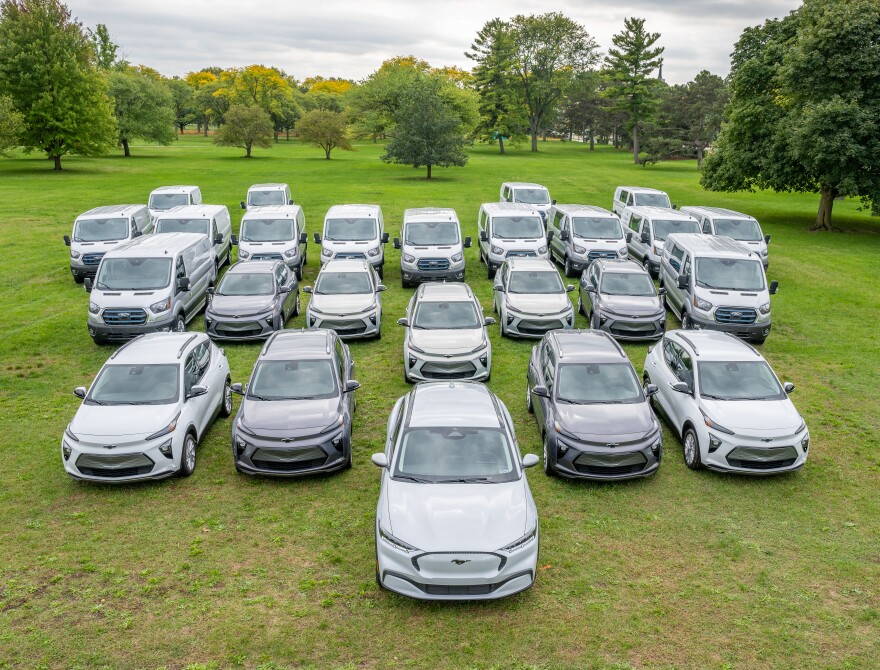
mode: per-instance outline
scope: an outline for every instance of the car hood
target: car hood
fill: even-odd
[[[82,404],[70,424],[70,430],[78,437],[88,441],[98,437],[103,441],[120,439],[120,447],[127,442],[136,442],[166,427],[177,414],[179,410],[179,406],[175,403],[160,405],[120,405],[104,406],[88,404]]]
[[[647,401],[637,403],[567,405],[561,402],[555,406],[555,414],[562,428],[567,432],[581,439],[592,441],[623,442],[637,440],[656,427],[656,423]]]
[[[210,302],[208,311],[214,314],[222,316],[251,315],[266,311],[273,307],[274,299],[274,295],[229,296],[221,295],[214,295]]]
[[[570,302],[567,293],[543,294],[526,294],[508,293],[506,298],[507,302],[514,310],[530,314],[541,315],[557,314],[572,307]]]
[[[602,307],[622,315],[642,315],[655,314],[660,311],[662,307],[659,297],[655,296],[632,296],[610,295],[602,294]]]
[[[410,344],[423,350],[429,354],[462,354],[471,352],[485,342],[484,327],[469,329],[436,329],[424,330],[411,328],[409,332],[409,340]]]
[[[302,431],[311,434],[317,429],[327,428],[339,415],[339,400],[335,397],[324,399],[262,401],[248,399],[243,399],[238,417],[247,429],[261,435],[278,437],[297,434]]]
[[[424,484],[396,481],[389,478],[387,494],[390,529],[395,536],[425,551],[494,551],[520,538],[526,531],[530,500],[527,491],[527,480],[523,477],[518,481],[496,484]]]
[[[710,418],[724,427],[747,435],[751,434],[760,435],[764,434],[793,435],[802,422],[801,417],[789,399],[765,401],[720,401],[701,398],[701,404]]]
[[[310,301],[309,306],[322,312],[330,314],[337,314],[344,315],[362,312],[368,309],[375,302],[375,296],[372,292],[368,294],[350,294],[332,295],[312,294]]]

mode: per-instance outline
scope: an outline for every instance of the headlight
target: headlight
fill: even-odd
[[[426,352],[420,348],[414,345],[410,344],[409,347],[410,351],[413,352],[418,353],[425,354]]]
[[[380,538],[387,544],[400,551],[407,553],[415,552],[420,550],[414,546],[407,543],[397,538],[383,528],[380,522],[378,526]]]
[[[91,314],[98,314],[100,311],[100,307],[99,305],[95,303],[90,301],[88,309]]]
[[[732,431],[722,426],[715,422],[704,412],[703,413],[702,408],[700,411],[704,419],[705,425],[710,428],[719,432],[730,435],[735,435],[734,431]]]
[[[572,244],[573,251],[578,254],[582,254],[586,253],[586,248],[576,244]]]
[[[79,438],[71,431],[69,423],[64,432],[65,435],[74,441],[79,441]]]
[[[292,258],[296,256],[298,251],[297,248],[293,248],[284,252],[283,255],[288,258]]]
[[[802,416],[801,418],[801,423],[800,425],[795,432],[795,435],[799,434],[804,430],[806,429],[806,425],[805,421]]]
[[[554,428],[557,433],[567,438],[577,440],[578,438],[574,435],[567,431],[558,421],[554,421]]]
[[[377,309],[378,305],[378,304],[374,299],[374,302],[369,306],[361,311],[361,313],[365,313],[373,311]]]
[[[457,263],[462,261],[463,259],[463,253],[457,253],[451,257],[452,262]]]
[[[511,306],[509,302],[505,301],[505,307],[508,312],[512,312],[516,314],[522,314],[517,309],[512,306]]]
[[[536,522],[534,527],[524,535],[513,542],[499,549],[504,552],[512,553],[530,543],[536,537],[538,529],[537,522]]]
[[[618,256],[622,258],[626,258],[628,254],[628,251],[626,247],[625,247],[618,250]]]
[[[410,264],[415,263],[416,260],[415,257],[409,254],[404,254],[403,257],[404,262]]]
[[[760,250],[760,255],[763,257],[768,257],[769,253],[768,250],[764,249],[762,250]]]
[[[369,250],[368,249],[367,255],[371,257],[375,257],[379,255],[380,251],[380,247],[376,247]]]
[[[326,257],[328,258],[333,256],[333,252],[329,249],[327,248],[323,248],[322,251],[322,256]]]
[[[808,451],[810,438],[808,434],[802,438],[801,443],[802,450],[805,454]]]
[[[488,344],[487,342],[483,342],[483,343],[471,351],[470,353],[477,353],[487,348]]]
[[[537,252],[540,254],[548,253],[547,252],[547,246],[542,246],[538,248]]]
[[[694,297],[693,302],[694,306],[701,310],[701,311],[708,312],[712,309],[713,305],[709,302],[695,296]]]
[[[310,303],[309,304],[307,308],[307,311],[314,314],[318,314],[322,315],[325,313],[315,307]]]
[[[760,306],[758,309],[761,314],[765,315],[769,314],[771,310],[770,306],[770,302],[768,301]]]
[[[490,252],[497,255],[504,255],[504,250],[501,248],[494,245],[493,244],[490,248]]]
[[[71,250],[70,253],[70,257],[74,259],[79,259],[81,256],[81,252],[73,250]]]
[[[324,434],[339,429],[343,424],[343,420],[342,416],[340,416],[327,426],[322,429],[318,434]]]
[[[239,250],[238,257],[241,259],[245,259],[249,258],[251,254],[247,251],[240,249]]]
[[[154,314],[158,314],[168,310],[170,307],[171,301],[169,296],[168,298],[150,305],[150,309]]]
[[[247,435],[254,436],[256,435],[252,431],[245,427],[240,417],[236,422],[236,428],[243,433]]]
[[[151,435],[146,438],[147,441],[149,441],[171,433],[175,430],[180,415],[179,411],[178,414],[172,419],[170,423],[163,428]]]

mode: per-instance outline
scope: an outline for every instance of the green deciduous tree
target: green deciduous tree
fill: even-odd
[[[650,75],[662,65],[663,47],[654,47],[661,34],[645,32],[645,19],[632,17],[625,19],[624,30],[612,37],[613,45],[605,59],[606,69],[609,78],[605,95],[615,100],[615,109],[627,114],[627,126],[631,134],[634,164],[639,162],[639,131],[644,124],[652,119],[657,110],[659,103],[658,79]]]
[[[325,151],[325,157],[329,161],[331,151],[335,148],[349,151],[354,150],[348,138],[346,118],[344,113],[317,109],[303,115],[296,125],[296,132],[302,142],[312,144],[321,148]]]
[[[214,143],[220,146],[227,146],[240,147],[246,149],[246,157],[250,158],[253,146],[271,149],[274,131],[274,126],[269,113],[257,106],[234,105],[230,107],[224,116],[224,123],[218,130],[214,138]]]
[[[16,111],[14,108],[12,99],[7,96],[0,95],[0,155],[4,155],[10,149],[19,145],[21,135],[25,128],[23,115]]]
[[[110,94],[113,100],[118,130],[118,140],[124,151],[126,157],[130,156],[130,140],[137,138],[165,145],[170,144],[176,136],[174,128],[175,118],[174,102],[171,94],[164,82],[155,80],[152,76],[144,74],[133,68],[127,68],[110,72],[108,76]]]
[[[119,46],[113,42],[106,25],[99,23],[94,30],[88,29],[88,35],[94,47],[96,55],[96,64],[100,69],[109,70],[113,68],[117,65],[117,57]]]
[[[164,80],[172,99],[174,111],[174,125],[179,132],[183,133],[187,124],[196,119],[196,112],[194,106],[194,91],[186,80],[176,77]],[[174,136],[177,137],[177,131]]]
[[[25,129],[20,140],[26,148],[42,150],[53,160],[55,170],[61,170],[61,157],[67,154],[97,155],[105,152],[115,144],[116,132],[111,102],[106,93],[106,83],[96,67],[94,48],[78,22],[72,19],[69,11],[59,0],[4,0],[0,6],[0,89],[12,98],[16,110],[24,116]]]

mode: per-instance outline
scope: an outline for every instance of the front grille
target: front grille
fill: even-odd
[[[756,447],[737,447],[727,454],[727,461],[731,466],[741,468],[759,470],[769,470],[791,466],[797,460],[798,452],[794,446],[785,446],[781,447],[764,448]]]
[[[104,255],[104,253],[91,253],[87,254],[84,254],[82,258],[83,265],[88,266],[97,266]]]
[[[114,479],[148,474],[152,471],[154,463],[150,458],[143,454],[109,455],[103,455],[81,454],[76,462],[76,466],[83,475]]]
[[[239,323],[231,322],[217,322],[214,330],[220,335],[227,335],[235,337],[243,337],[259,335],[263,333],[263,328],[261,324],[253,322],[243,322]]]
[[[657,332],[657,325],[653,323],[637,323],[615,322],[610,329],[611,334],[624,336],[629,335],[651,335]]]
[[[283,258],[280,253],[255,253],[252,257],[253,260],[282,260]]]
[[[535,257],[537,256],[536,252],[532,251],[524,250],[519,251],[508,251],[506,255],[508,258],[515,257]]]
[[[741,324],[751,324],[755,322],[757,317],[757,313],[755,309],[746,307],[718,307],[715,313],[715,319],[718,323]]]
[[[469,596],[486,595],[490,594],[497,589],[497,585],[493,584],[476,584],[474,585],[418,585],[425,593],[431,595],[462,596]]]
[[[256,449],[251,457],[251,461],[256,468],[279,472],[294,472],[319,467],[326,462],[327,456],[324,451],[316,447],[301,449]]]
[[[334,258],[341,259],[364,259],[366,258],[365,254],[361,253],[337,253]]]
[[[147,322],[147,315],[144,309],[137,308],[129,309],[105,309],[102,314],[103,321],[109,325],[141,325]]]
[[[565,324],[559,321],[542,321],[522,320],[516,328],[520,332],[530,334],[543,334],[551,330],[563,328]]]
[[[450,263],[448,259],[440,258],[433,259],[431,258],[418,259],[418,269],[421,271],[445,271],[449,269]]]
[[[472,377],[476,372],[476,367],[472,362],[466,361],[465,362],[444,364],[434,362],[426,363],[422,366],[421,371],[422,376],[433,379],[452,379]]]
[[[602,258],[607,259],[615,259],[618,257],[616,251],[610,251],[612,250],[605,251],[597,250],[589,251],[588,258],[591,262],[592,261]]]
[[[630,452],[621,454],[611,453],[606,454],[590,453],[584,453],[577,457],[573,464],[578,471],[587,474],[603,475],[610,476],[636,473],[642,471],[647,464],[647,460],[642,452]]]
[[[321,327],[333,330],[340,334],[357,334],[364,333],[367,328],[363,321],[359,320],[349,320],[347,321],[324,321],[321,323]]]

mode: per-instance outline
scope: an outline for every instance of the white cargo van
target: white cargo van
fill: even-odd
[[[763,234],[759,223],[754,217],[724,208],[695,206],[681,207],[682,212],[689,214],[699,221],[702,234],[726,236],[739,242],[748,248],[758,253],[766,270],[769,264],[768,247],[770,236]]]
[[[533,257],[548,258],[548,250],[544,225],[539,211],[532,205],[505,202],[503,203],[486,203],[481,206],[478,217],[479,252],[480,260],[487,264],[487,278],[493,278],[497,270],[507,258],[524,257]]]
[[[764,342],[771,329],[771,314],[770,295],[777,293],[778,282],[768,282],[759,255],[728,237],[695,234],[670,234],[664,246],[661,268],[663,285],[666,289],[665,303],[680,318],[683,329],[704,329],[725,331],[759,344]]]
[[[465,274],[465,263],[463,249],[471,246],[471,237],[462,240],[459,221],[455,210],[450,208],[411,208],[404,211],[401,238],[394,238],[394,248],[401,250],[401,282],[405,289],[421,282],[438,281],[463,281]]]
[[[294,205],[289,185],[284,183],[253,184],[247,191],[246,201],[240,201],[241,208],[246,210],[250,207],[258,206],[281,205]]]
[[[186,186],[170,186],[160,187],[152,191],[149,197],[148,204],[151,217],[154,219],[161,213],[176,207],[190,205],[202,204],[202,194],[198,186],[184,185]]]
[[[94,276],[104,254],[124,242],[152,232],[153,225],[148,208],[144,205],[113,205],[94,208],[82,214],[75,220],[71,236],[63,236],[64,242],[70,249],[70,271],[76,283],[82,283],[86,276]]]
[[[88,310],[88,331],[96,343],[125,340],[143,333],[166,331],[183,332],[185,325],[205,306],[207,288],[215,273],[211,247],[205,235],[189,233],[171,233],[164,235],[143,236],[125,243],[105,254],[94,279],[85,279],[85,289],[91,295]]]
[[[539,211],[545,225],[550,206],[556,202],[551,200],[548,189],[540,184],[520,182],[503,182],[500,191],[500,202],[519,203],[528,205]]]
[[[315,243],[322,246],[321,257],[321,265],[332,259],[365,259],[375,268],[380,278],[384,278],[384,252],[383,245],[389,241],[389,235],[384,230],[384,224],[381,207],[377,205],[361,204],[333,205],[326,214],[323,229],[323,239],[319,233],[314,234]]]
[[[155,222],[155,234],[161,234],[179,232],[195,232],[206,236],[212,244],[215,264],[217,270],[225,263],[231,263],[232,233],[230,215],[228,209],[225,205],[211,205],[203,204],[175,208],[159,215]]]
[[[624,232],[618,217],[611,212],[600,207],[584,205],[555,205],[551,208],[547,222],[548,244],[551,257],[563,264],[566,277],[579,276],[595,259],[626,259],[628,254]]]
[[[612,211],[619,216],[621,216],[625,208],[638,206],[655,207],[674,209],[667,194],[663,191],[651,188],[631,186],[620,186],[615,189]]]
[[[658,278],[664,242],[669,234],[678,233],[700,233],[699,225],[695,219],[689,215],[666,208],[637,206],[624,208],[620,221],[624,227],[630,257],[640,262],[653,278]]]
[[[303,269],[307,262],[307,236],[305,230],[305,215],[300,205],[279,205],[277,206],[258,206],[250,208],[244,215],[241,222],[239,236],[232,235],[232,244],[239,247],[238,256],[240,260],[283,260],[300,281],[303,277]]]

